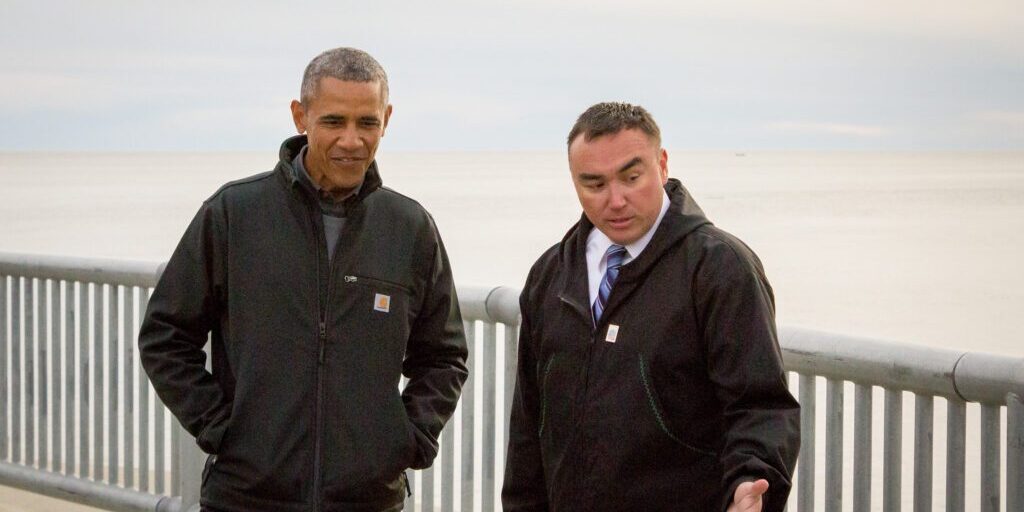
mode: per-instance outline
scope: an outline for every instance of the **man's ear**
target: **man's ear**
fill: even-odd
[[[662,185],[667,184],[668,174],[668,170],[667,166],[668,158],[667,152],[663,147],[659,153],[658,163],[659,167],[659,172]]]
[[[391,115],[393,110],[392,104],[388,104],[385,109],[383,118],[383,122],[381,136],[383,137],[385,133]]]
[[[292,100],[290,107],[294,124],[298,133],[303,135],[306,131],[305,107],[297,100]]]

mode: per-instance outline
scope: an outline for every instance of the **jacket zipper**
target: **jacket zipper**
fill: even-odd
[[[317,356],[317,380],[315,400],[316,404],[314,430],[314,510],[318,511],[322,509],[321,496],[322,481],[321,454],[321,427],[323,411],[323,368],[325,361],[325,352],[327,337],[327,315],[329,310],[334,271],[334,265],[327,253],[326,244],[326,236],[312,215],[318,215],[319,211],[311,211],[310,220],[317,239],[317,293],[319,322]],[[328,270],[327,288],[323,304],[320,304],[321,271],[320,261],[327,254]]]
[[[381,279],[364,277],[352,275],[345,275],[343,278],[344,282],[349,283],[357,284],[374,283],[382,285],[386,287],[395,288],[405,291],[411,294],[412,292],[410,288],[404,285],[394,282]]]
[[[579,442],[579,438],[585,425],[586,413],[587,409],[586,405],[587,401],[586,398],[589,393],[590,378],[594,349],[597,339],[598,328],[603,324],[600,322],[595,325],[593,315],[589,308],[583,308],[577,303],[565,297],[559,296],[560,300],[569,306],[588,321],[592,327],[590,335],[590,342],[587,348],[587,361],[585,369],[586,374],[584,378],[584,384],[580,404],[582,404],[579,415],[575,422],[580,428],[576,429],[573,439],[570,441],[570,445],[574,444]],[[581,473],[576,484],[581,491],[585,489],[585,484],[582,473]],[[582,465],[586,464],[586,460],[579,460],[578,463]],[[588,450],[580,450],[580,454],[586,454]],[[602,317],[607,318],[603,313]],[[586,310],[589,314],[583,312]],[[588,442],[584,438],[584,442]]]

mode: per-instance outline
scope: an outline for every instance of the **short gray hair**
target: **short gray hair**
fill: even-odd
[[[625,129],[639,129],[660,147],[661,141],[660,129],[649,112],[641,106],[622,102],[604,102],[593,105],[580,115],[567,137],[567,145],[571,145],[578,136],[583,135],[585,141],[589,141],[604,135],[613,135]]]
[[[320,81],[324,78],[329,77],[344,81],[367,82],[376,82],[380,84],[383,104],[388,104],[388,81],[386,73],[380,64],[370,55],[366,52],[355,48],[341,47],[325,51],[313,59],[305,69],[300,92],[300,101],[305,104],[315,97]]]

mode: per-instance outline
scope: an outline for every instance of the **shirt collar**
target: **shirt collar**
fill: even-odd
[[[656,220],[643,236],[642,236],[632,243],[625,245],[628,257],[623,261],[629,261],[637,258],[648,245],[653,237],[656,230],[667,212],[670,205],[670,199],[665,191],[663,191],[662,205],[658,216]],[[614,242],[596,227],[588,234],[587,245],[588,253],[594,251],[598,254],[603,255]]]

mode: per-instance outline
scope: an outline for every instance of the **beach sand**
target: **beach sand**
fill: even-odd
[[[51,498],[13,488],[0,486],[0,512],[103,512],[99,509],[80,505],[66,501]]]

